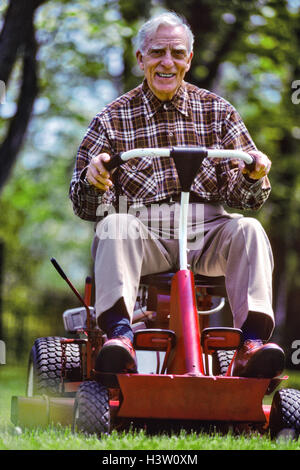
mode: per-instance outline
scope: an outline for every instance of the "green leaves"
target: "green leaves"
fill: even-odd
[[[78,147],[91,118],[117,96],[140,83],[141,79],[136,67],[133,40],[142,21],[162,8],[169,8],[186,16],[195,34],[195,52],[189,81],[221,94],[235,105],[245,121],[258,147],[269,155],[273,162],[270,177],[273,189],[270,200],[258,215],[271,237],[281,249],[274,255],[278,258],[296,250],[299,226],[300,200],[300,178],[299,147],[300,105],[292,102],[293,82],[300,79],[300,3],[282,0],[242,2],[238,1],[176,0],[147,1],[143,0],[49,0],[40,6],[35,17],[35,25],[38,44],[39,95],[36,101],[26,140],[14,171],[0,198],[0,237],[5,243],[6,252],[5,313],[12,315],[16,306],[23,305],[24,312],[30,309],[37,314],[47,288],[64,289],[50,266],[49,257],[56,255],[76,283],[80,284],[86,273],[91,271],[90,245],[94,226],[75,217],[68,199],[68,189]],[[13,116],[20,85],[20,62],[17,62],[6,93],[6,104],[0,104],[0,140],[4,140],[9,120]],[[300,276],[299,260],[293,258],[292,272]],[[2,22],[8,1],[1,3],[0,12]],[[34,289],[36,293],[35,308],[30,294]]]

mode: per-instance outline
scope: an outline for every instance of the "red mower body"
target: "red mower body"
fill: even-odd
[[[145,418],[171,420],[187,420],[221,422],[240,422],[267,423],[269,416],[269,406],[263,406],[263,399],[267,392],[271,383],[271,379],[261,379],[224,376],[210,376],[206,375],[203,359],[203,350],[201,346],[201,336],[195,294],[193,273],[188,270],[180,270],[173,277],[171,287],[170,321],[169,328],[176,334],[176,346],[166,374],[119,374],[117,378],[120,389],[121,400],[117,416],[123,418]],[[222,348],[231,348],[231,344],[222,343]]]
[[[211,423],[258,425],[259,430],[270,430],[274,436],[286,426],[299,431],[299,419],[296,415],[290,423],[285,415],[286,403],[292,401],[295,409],[300,407],[300,392],[292,390],[277,396],[273,407],[263,405],[264,396],[272,392],[287,377],[271,379],[259,378],[244,378],[231,376],[231,367],[234,355],[242,341],[242,332],[234,328],[209,328],[208,319],[214,308],[207,312],[212,296],[226,297],[218,293],[222,288],[213,277],[199,280],[187,267],[186,246],[182,241],[185,237],[180,235],[180,270],[175,274],[167,273],[167,283],[163,274],[145,276],[140,282],[147,286],[146,310],[134,313],[134,324],[142,320],[145,326],[141,329],[134,329],[134,346],[136,350],[156,352],[157,364],[156,373],[116,374],[105,374],[95,371],[95,361],[106,338],[91,319],[91,281],[87,282],[84,301],[56,262],[52,261],[57,270],[70,286],[83,305],[83,313],[75,312],[82,320],[85,314],[86,324],[77,331],[82,336],[78,339],[62,339],[55,343],[56,350],[60,348],[61,363],[57,366],[58,374],[53,382],[53,372],[49,369],[49,380],[46,384],[40,380],[45,371],[38,370],[42,362],[41,355],[38,363],[34,361],[40,350],[47,356],[47,345],[56,339],[45,338],[35,348],[28,377],[28,397],[12,397],[12,422],[19,426],[46,425],[50,423],[72,424],[73,428],[90,433],[104,434],[115,428],[120,429],[120,423],[130,426],[135,420],[141,420],[146,424],[152,420],[174,422]],[[250,159],[249,155],[239,152],[210,149],[172,149],[177,171],[189,170],[188,160],[192,167],[187,178],[181,180],[183,191],[181,200],[180,233],[184,235],[187,217],[188,193],[195,172],[209,152],[215,158],[223,158],[223,152],[233,153],[230,158]],[[215,353],[232,351],[232,356],[224,371],[213,372],[210,362]],[[163,364],[160,368],[160,353],[164,353]],[[150,156],[154,152],[161,152],[161,149],[151,149]],[[197,154],[200,159],[196,166],[195,159]]]

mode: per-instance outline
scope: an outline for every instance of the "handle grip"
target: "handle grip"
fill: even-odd
[[[255,170],[256,164],[256,159],[253,155],[249,155],[252,157],[252,162],[250,163],[245,163],[245,168],[251,172]]]
[[[55,258],[51,258],[51,262],[54,266],[55,268],[61,276],[63,279],[67,281],[68,279],[66,275],[58,263]]]
[[[122,159],[120,154],[116,154],[118,155],[113,156],[108,162],[102,161],[102,163],[106,170],[110,172],[114,169],[121,165],[121,164],[125,162]]]

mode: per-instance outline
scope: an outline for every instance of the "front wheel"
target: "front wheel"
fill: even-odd
[[[82,383],[77,391],[74,405],[73,418],[73,422],[72,426],[73,432],[79,431],[90,435],[95,434],[99,437],[104,434],[108,434],[110,432],[111,422],[109,402],[109,393],[107,388],[95,381],[87,381]]]
[[[31,350],[28,367],[27,384],[26,395],[30,397],[37,395],[60,395],[60,388],[62,369],[62,352],[61,339],[65,339],[58,337],[43,337],[36,340]],[[80,349],[78,344],[68,344],[66,351],[66,356],[65,373],[68,381],[80,381],[82,376],[81,365],[81,358]]]
[[[291,436],[296,439],[300,433],[300,391],[295,389],[283,388],[275,393],[273,398],[270,415],[269,426],[271,438],[277,438],[281,436]]]

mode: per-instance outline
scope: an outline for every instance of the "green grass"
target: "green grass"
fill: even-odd
[[[168,436],[164,435],[160,436],[148,437],[144,431],[132,432],[127,433],[123,432],[118,434],[115,430],[110,436],[106,436],[100,440],[95,437],[84,437],[81,435],[73,435],[69,428],[63,429],[51,427],[47,430],[30,430],[25,431],[20,435],[15,435],[11,432],[5,431],[0,438],[0,450],[80,450],[173,450],[278,450],[300,450],[300,442],[286,441],[273,442],[265,436],[263,437],[257,434],[250,436],[234,436],[233,434],[223,435],[217,433],[213,435],[181,432],[177,435]]]
[[[257,433],[237,436],[230,432],[224,435],[218,432],[202,433],[189,433],[184,431],[170,436],[165,434],[150,436],[143,431],[118,432],[114,431],[100,440],[93,436],[89,437],[79,434],[73,434],[70,429],[57,426],[50,426],[46,429],[16,429],[10,421],[10,401],[12,395],[24,395],[25,391],[26,372],[25,368],[2,366],[0,370],[0,450],[7,450],[141,450],[187,450],[300,450],[300,439],[296,441],[287,440],[271,441],[267,435],[262,436]],[[300,388],[300,374],[290,373],[288,382],[284,385],[294,388]]]

